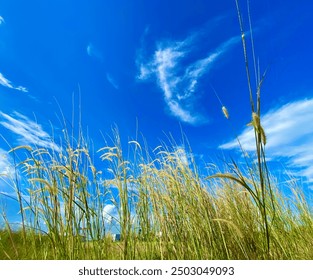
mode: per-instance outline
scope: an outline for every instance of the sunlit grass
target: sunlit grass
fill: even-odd
[[[9,221],[5,220],[6,228],[1,231],[0,250],[2,259],[311,259],[313,255],[309,249],[312,244],[313,217],[309,203],[296,185],[289,184],[294,196],[287,197],[285,193],[276,187],[275,179],[269,177],[270,185],[265,187],[265,202],[259,198],[262,191],[258,171],[243,171],[237,166],[227,171],[210,168],[210,172],[216,175],[208,176],[199,172],[190,152],[187,162],[182,152],[176,147],[160,146],[150,153],[136,141],[129,141],[126,159],[124,155],[118,134],[113,137],[115,145],[107,145],[100,150],[98,155],[103,161],[104,170],[97,170],[93,162],[87,145],[80,141],[79,147],[65,146],[60,153],[53,153],[49,149],[24,147],[14,149],[11,153],[16,153],[21,160],[16,167],[26,180],[23,186],[27,191],[16,196],[20,201],[23,226],[17,231],[13,230]],[[103,212],[106,205],[115,205],[117,211],[110,220]],[[122,237],[120,241],[112,242],[112,224],[118,227]],[[264,223],[264,207],[266,207],[268,230],[268,237]],[[14,188],[18,193],[22,186]]]
[[[122,144],[118,131],[114,130],[111,138],[96,152],[80,131],[76,139],[65,129],[59,145],[50,145],[59,149],[24,146],[14,147],[10,152],[14,162],[12,177],[3,179],[15,192],[14,198],[19,206],[21,225],[19,230],[14,230],[5,212],[1,213],[3,228],[0,232],[0,259],[223,259],[313,259],[313,222],[312,203],[301,191],[302,187],[291,181],[287,187],[291,192],[278,188],[280,184],[270,172],[267,164],[265,149],[267,142],[266,133],[262,126],[261,109],[261,88],[264,78],[255,71],[256,79],[255,96],[252,89],[246,41],[240,10],[237,5],[246,67],[251,108],[251,120],[249,124],[254,131],[255,139],[255,157],[249,158],[238,140],[245,162],[244,166],[231,159],[222,169],[219,163],[207,163],[208,169],[199,167],[189,146],[177,145],[173,139],[151,150],[146,142],[137,140]],[[231,121],[228,110],[220,100],[226,121]],[[121,234],[121,240],[113,241],[112,234],[117,231]],[[102,160],[102,164],[97,166],[95,157]]]

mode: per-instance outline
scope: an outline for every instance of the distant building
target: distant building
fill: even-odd
[[[112,234],[112,238],[114,242],[122,240],[121,239],[121,234]]]

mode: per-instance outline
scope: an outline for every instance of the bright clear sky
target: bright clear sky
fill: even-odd
[[[233,141],[238,134],[246,150],[252,150],[253,140],[246,126],[250,121],[251,114],[240,33],[235,0],[66,0],[43,1],[39,0],[0,0],[0,133],[11,145],[30,144],[53,148],[49,140],[52,124],[55,136],[61,135],[63,126],[56,115],[60,116],[59,104],[66,118],[71,121],[74,95],[76,114],[81,95],[82,126],[88,130],[96,149],[104,145],[100,131],[104,134],[110,134],[112,126],[116,124],[123,139],[135,138],[137,122],[138,129],[145,137],[150,147],[154,148],[171,133],[180,142],[182,130],[186,135],[197,158],[207,160],[223,155],[236,154],[237,147]],[[312,77],[313,51],[313,2],[309,0],[297,1],[287,0],[251,0],[250,5],[256,57],[261,73],[268,69],[262,92],[262,106],[263,124],[268,137],[267,156],[273,162],[296,174],[304,176],[302,180],[313,182],[313,82]],[[4,140],[0,137],[0,173],[10,173],[9,160],[6,154],[8,147]],[[211,87],[215,89],[222,103],[229,109],[230,121],[223,118],[221,106]],[[240,1],[245,28],[249,32],[246,1]],[[0,182],[0,192],[10,192],[7,186]],[[252,66],[251,48],[249,48],[249,57]]]

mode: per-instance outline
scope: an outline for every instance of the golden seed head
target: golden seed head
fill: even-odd
[[[255,126],[258,127],[260,126],[260,119],[257,113],[253,112],[252,115],[252,121]]]
[[[222,106],[222,110],[225,117],[225,118],[229,119],[229,114],[227,108],[224,106]]]
[[[260,139],[263,144],[266,145],[267,139],[265,132],[261,124],[261,121],[259,115],[257,113],[253,112],[252,115],[252,121],[247,125],[249,126],[253,126],[255,130],[260,136],[261,139]]]

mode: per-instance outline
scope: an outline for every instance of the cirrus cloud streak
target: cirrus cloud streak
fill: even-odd
[[[4,127],[14,134],[18,136],[18,144],[23,145],[35,145],[41,147],[52,149],[56,151],[61,151],[61,148],[57,144],[53,142],[49,134],[43,129],[41,125],[31,120],[27,117],[17,112],[10,115],[4,113],[0,111],[0,125]]]
[[[214,49],[201,57],[195,57],[198,51],[195,42],[200,38],[200,32],[193,34],[181,41],[163,41],[158,43],[151,58],[146,59],[143,55],[144,51],[140,52],[137,58],[137,64],[139,71],[137,79],[144,81],[152,78],[157,84],[162,91],[168,112],[181,121],[193,125],[201,124],[207,121],[205,117],[199,114],[195,108],[195,101],[199,96],[198,88],[202,78],[210,71],[217,61],[224,54],[231,49],[232,46],[240,41],[239,37],[232,37],[224,42]]]
[[[24,92],[28,92],[27,88],[26,88],[22,86],[14,86],[11,81],[10,81],[6,78],[4,76],[1,72],[0,75],[0,85],[1,85],[8,88]]]

